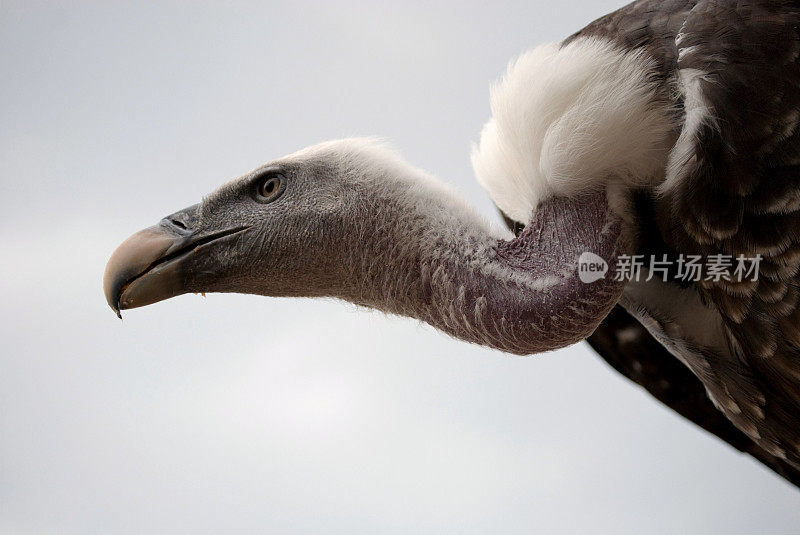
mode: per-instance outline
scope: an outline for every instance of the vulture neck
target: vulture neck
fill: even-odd
[[[556,349],[579,341],[590,335],[616,302],[622,290],[622,283],[613,280],[620,230],[619,221],[610,213],[604,192],[577,199],[551,199],[541,204],[523,232],[515,239],[505,240],[494,235],[482,221],[456,199],[415,190],[415,195],[388,196],[379,203],[378,213],[364,219],[371,226],[357,233],[364,238],[348,251],[347,281],[340,297],[357,304],[419,319],[457,338],[516,354],[529,354]],[[590,283],[581,282],[578,273],[578,258],[585,252],[595,253],[609,264],[609,271],[604,278]]]

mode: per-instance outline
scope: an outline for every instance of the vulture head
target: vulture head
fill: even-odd
[[[277,296],[335,297],[388,312],[417,318],[459,338],[523,355],[569,345],[589,335],[617,300],[622,287],[609,272],[594,281],[579,272],[579,261],[589,258],[598,274],[612,265],[620,243],[620,226],[600,190],[571,199],[554,197],[541,205],[523,233],[516,238],[492,229],[443,183],[400,159],[395,153],[371,140],[347,139],[316,145],[271,162],[220,187],[200,203],[179,211],[128,238],[113,254],[104,273],[104,290],[109,305],[117,312],[147,305],[189,292],[230,292]]]
[[[115,252],[107,267],[104,286],[109,305],[117,311],[146,305],[188,292],[231,292],[278,296],[325,296],[352,297],[358,290],[349,265],[360,247],[368,247],[363,240],[368,228],[380,213],[369,214],[365,202],[370,199],[377,209],[394,194],[400,201],[411,192],[389,191],[393,187],[410,186],[399,162],[390,152],[364,140],[344,140],[318,145],[266,164],[222,186],[199,203],[168,216],[155,225],[133,235]],[[381,180],[390,174],[397,175],[398,181]]]

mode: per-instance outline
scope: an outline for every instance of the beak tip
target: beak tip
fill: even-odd
[[[117,316],[121,319],[120,304],[120,292],[122,284],[107,267],[103,282],[103,292],[108,305]]]
[[[118,297],[112,297],[113,294],[106,291],[106,299],[109,306],[118,318],[122,320],[120,305]]]

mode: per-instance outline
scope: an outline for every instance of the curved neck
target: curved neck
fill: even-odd
[[[498,238],[461,207],[431,206],[431,201],[394,203],[394,208],[382,207],[380,220],[366,238],[370,244],[359,243],[349,267],[351,279],[342,297],[355,303],[419,319],[457,338],[517,354],[528,354],[556,349],[579,341],[591,334],[619,297],[624,283],[613,280],[621,225],[608,208],[604,192],[577,200],[553,199],[540,205],[529,224],[517,238],[506,241]],[[590,283],[582,282],[578,274],[578,261],[583,253],[594,253],[609,265],[605,277]],[[454,219],[454,212],[466,216]]]

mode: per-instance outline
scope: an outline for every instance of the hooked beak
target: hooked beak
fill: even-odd
[[[199,205],[194,205],[162,219],[158,224],[137,232],[124,241],[113,253],[107,264],[103,281],[104,292],[109,305],[121,319],[121,310],[140,307],[192,291],[187,287],[187,279],[191,274],[186,261],[203,246],[219,239],[243,231],[244,226],[211,233],[196,231]]]

